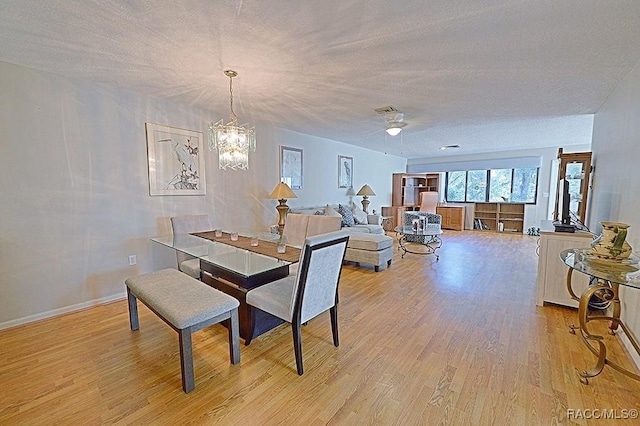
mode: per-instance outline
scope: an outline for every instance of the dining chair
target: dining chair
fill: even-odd
[[[436,212],[436,208],[438,204],[439,200],[439,193],[434,191],[420,192],[420,206],[419,211],[432,213],[435,214]]]
[[[293,342],[298,375],[303,375],[303,368],[301,334],[301,325],[329,309],[330,315],[334,346],[339,347],[337,315],[338,293],[338,287],[344,258],[349,237],[346,231],[338,231],[305,238],[300,257],[300,265],[296,275],[292,275],[251,290],[246,295],[246,303],[284,320],[292,325]]]
[[[174,236],[189,233],[211,231],[212,227],[208,215],[187,215],[185,216],[181,216],[171,217],[172,228]],[[179,270],[197,279],[201,279],[201,275],[199,259],[188,255],[179,251],[176,251],[177,261]]]

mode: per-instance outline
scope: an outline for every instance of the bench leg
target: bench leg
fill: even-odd
[[[184,329],[178,330],[179,337],[180,353],[181,367],[182,383],[184,392],[187,393],[194,389],[194,382],[193,357],[192,350],[191,327],[189,327]]]
[[[131,292],[127,286],[128,308],[129,312],[130,326],[131,330],[139,330],[139,324],[137,306],[137,300],[135,296]]]
[[[230,324],[228,332],[229,340],[230,356],[230,360],[232,364],[236,364],[240,362],[240,356],[239,333],[239,326],[238,309],[236,308],[230,312],[230,318],[229,320]]]

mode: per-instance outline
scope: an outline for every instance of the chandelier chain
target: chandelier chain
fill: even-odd
[[[232,82],[233,76],[229,75],[230,81],[229,85],[230,97],[230,104],[231,116],[231,120],[232,122],[236,122],[237,121],[237,117],[234,111],[233,106],[233,99]]]

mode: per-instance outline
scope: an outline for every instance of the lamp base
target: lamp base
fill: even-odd
[[[368,196],[364,195],[362,201],[363,211],[366,213],[368,213],[368,207],[370,203],[369,199],[368,201]]]
[[[279,216],[278,225],[278,234],[282,236],[284,230],[285,222],[286,215],[289,210],[289,208],[286,204],[287,199],[278,199],[279,203],[280,203],[276,208],[278,212]]]

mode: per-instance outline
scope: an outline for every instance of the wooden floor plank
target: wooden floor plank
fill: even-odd
[[[297,376],[290,327],[285,325],[255,339],[250,346],[243,346],[240,365],[229,364],[226,329],[218,324],[193,334],[196,389],[187,395],[182,392],[177,335],[144,306],[140,306],[140,331],[129,331],[127,304],[124,300],[0,332],[0,424],[299,424],[307,426],[330,424],[473,424],[599,424],[598,420],[569,418],[566,410],[613,409],[640,409],[640,384],[608,368],[587,386],[580,384],[576,372],[592,367],[596,359],[567,328],[576,321],[576,310],[554,306],[536,307],[536,238],[469,231],[445,231],[438,263],[433,257],[407,254],[403,260],[396,248],[391,268],[375,273],[371,267],[347,265],[343,268],[339,304],[340,347],[333,347],[328,313],[312,320],[302,329],[305,375]],[[633,365],[615,337],[606,336],[611,355],[624,367]],[[635,419],[619,419],[616,424],[637,424]]]

